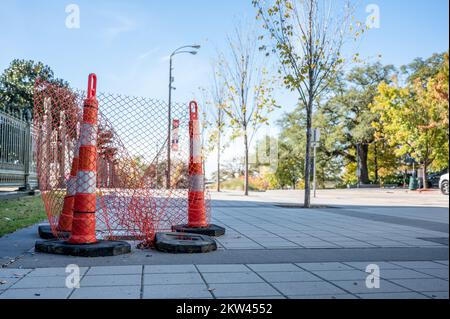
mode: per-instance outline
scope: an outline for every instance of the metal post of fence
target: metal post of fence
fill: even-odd
[[[24,173],[24,185],[18,190],[25,191],[31,190],[30,179],[31,145],[32,141],[31,136],[31,112],[27,109],[25,112],[25,119],[26,123],[24,132],[23,147],[22,145],[23,151]]]

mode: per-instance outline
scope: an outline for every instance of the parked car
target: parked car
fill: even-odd
[[[447,171],[449,170],[442,170],[444,171],[436,172],[435,172],[427,174],[427,187],[430,188],[440,188],[440,180],[441,176],[449,172]]]
[[[449,175],[448,173],[446,174],[441,176],[439,183],[439,187],[441,191],[444,195],[449,195]]]

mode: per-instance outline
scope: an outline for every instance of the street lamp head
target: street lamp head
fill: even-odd
[[[199,45],[195,45],[191,46],[192,48],[197,49],[197,50],[201,48],[201,46]]]
[[[195,51],[190,51],[189,53],[193,55],[195,55],[199,52]]]

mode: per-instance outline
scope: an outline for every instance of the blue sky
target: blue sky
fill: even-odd
[[[0,71],[6,68],[12,59],[17,58],[39,60],[51,66],[57,76],[66,80],[74,87],[85,88],[89,72],[97,72],[100,91],[167,99],[168,65],[167,57],[173,49],[185,44],[197,43],[203,46],[198,56],[183,55],[177,56],[175,62],[175,101],[188,101],[196,95],[198,86],[207,86],[211,60],[217,51],[224,47],[225,37],[237,20],[253,20],[255,13],[250,0],[131,0],[127,1],[111,0],[73,0],[69,1],[55,0],[2,0],[0,6],[0,34],[2,41],[0,52]],[[409,62],[416,57],[429,57],[432,53],[446,51],[449,47],[449,0],[358,0],[357,19],[364,21],[367,15],[364,8],[371,3],[380,7],[380,28],[369,30],[358,49],[362,57],[370,60],[381,54],[381,62],[394,64],[398,66]],[[72,3],[80,7],[80,29],[68,29],[65,25],[66,16],[65,7]],[[273,120],[294,106],[296,100],[285,98],[285,92],[280,90],[278,94],[283,102],[283,108],[274,115]]]
[[[133,0],[129,1],[99,0],[94,1],[76,0],[69,1],[55,0],[2,0],[0,8],[0,31],[2,42],[0,53],[0,70],[5,69],[13,58],[20,58],[40,60],[50,65],[58,76],[67,80],[75,87],[84,87],[88,72],[96,72],[99,77],[100,90],[121,93],[166,98],[168,62],[165,58],[175,48],[183,44],[198,43],[204,46],[198,56],[178,56],[175,61],[177,86],[176,99],[184,101],[190,99],[198,86],[203,85],[208,75],[210,60],[214,57],[216,49],[224,47],[224,38],[237,19],[253,19],[254,11],[250,0],[229,0],[225,1],[211,0]],[[407,63],[416,57],[427,57],[433,53],[448,50],[449,1],[445,0],[360,0],[357,18],[364,21],[366,5],[373,3],[380,7],[381,29],[372,29],[364,39],[359,49],[363,57],[373,57],[382,53],[382,62],[398,65]],[[72,2],[80,7],[80,29],[66,29],[65,24],[65,7]]]

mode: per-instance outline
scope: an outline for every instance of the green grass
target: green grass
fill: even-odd
[[[244,189],[244,183],[243,179],[237,178],[233,178],[235,179],[230,179],[222,182],[221,184],[221,188],[225,190],[236,190],[243,191]],[[249,190],[252,191],[259,191],[259,189],[250,182],[249,186]]]
[[[31,197],[26,197],[18,199],[4,200],[0,200],[0,237],[13,232],[17,230],[34,224],[42,221],[46,219],[46,215],[43,202],[40,196],[35,196]]]

